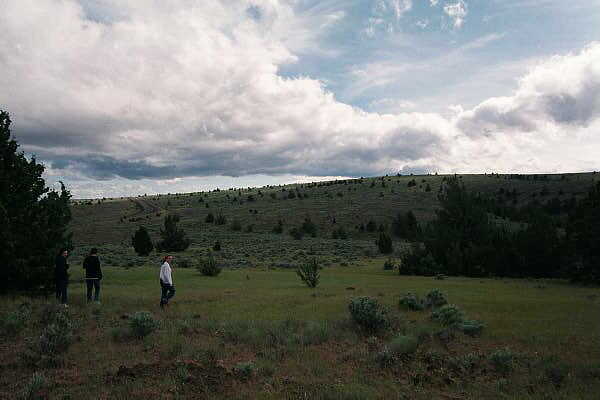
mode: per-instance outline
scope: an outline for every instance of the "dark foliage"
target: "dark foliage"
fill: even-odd
[[[160,235],[162,239],[157,245],[157,249],[161,251],[174,252],[183,251],[187,249],[191,243],[184,230],[178,228],[177,225],[180,219],[178,215],[166,215],[164,222],[164,229],[160,229]]]
[[[393,251],[393,245],[392,240],[390,236],[387,232],[380,232],[378,239],[377,238],[376,243],[381,254],[391,254]]]
[[[421,232],[419,225],[415,216],[412,211],[408,211],[405,215],[399,213],[396,218],[392,222],[392,232],[396,237],[403,238],[410,241],[418,240],[420,236]]]
[[[567,227],[567,236],[571,255],[570,259],[572,267],[568,276],[574,281],[585,283],[592,283],[596,284],[600,283],[600,181],[589,190],[586,197],[579,202],[572,213],[569,215]]]
[[[18,152],[18,144],[11,136],[10,128],[11,122],[8,113],[0,110],[0,260],[0,291],[11,290],[50,290],[53,284],[54,258],[61,247],[71,248],[71,235],[67,233],[67,227],[71,219],[69,204],[71,195],[62,183],[60,191],[48,189],[42,176],[45,168],[33,157],[28,160],[22,152]]]
[[[132,245],[137,254],[141,256],[146,256],[150,254],[153,250],[154,246],[151,239],[149,234],[146,228],[141,225],[132,237]]]

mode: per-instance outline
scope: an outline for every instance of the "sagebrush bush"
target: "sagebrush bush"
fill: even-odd
[[[388,344],[388,348],[395,357],[400,357],[412,355],[416,352],[419,343],[416,337],[412,336],[404,335],[398,335]]]
[[[433,289],[426,294],[424,303],[427,308],[437,308],[447,304],[448,303],[444,294],[438,289]]]
[[[469,336],[474,337],[480,336],[484,328],[484,324],[480,321],[474,320],[465,320],[457,325],[457,328],[465,334]]]
[[[368,297],[359,297],[351,300],[349,304],[349,311],[354,322],[365,330],[373,332],[381,330],[388,327],[390,323],[387,311],[376,299]]]
[[[155,331],[159,328],[159,322],[155,320],[150,312],[146,311],[137,311],[130,317],[129,321],[129,325],[130,331],[133,336],[137,338],[143,338]]]
[[[246,362],[240,362],[235,365],[233,369],[234,374],[240,379],[242,380],[246,380],[250,379],[253,375],[256,369],[254,363],[250,361]]]
[[[39,393],[46,384],[46,379],[42,372],[35,372],[27,383],[23,388],[20,394],[20,398],[26,400],[36,400],[40,398]]]
[[[385,262],[383,268],[385,270],[392,270],[395,268],[395,264],[391,258],[388,258]]]
[[[117,343],[125,342],[127,340],[131,337],[131,332],[127,329],[123,327],[113,327],[110,331],[110,335],[112,340]]]
[[[206,258],[201,259],[197,269],[202,275],[214,277],[220,274],[222,270],[211,253],[210,252]]]
[[[312,258],[305,263],[300,265],[296,271],[297,274],[304,283],[310,288],[314,288],[318,285],[320,277],[318,260],[316,258]]]
[[[67,311],[64,307],[59,307],[55,313],[45,317],[44,320],[48,322],[38,337],[27,340],[27,345],[26,349],[22,354],[23,359],[27,364],[46,366],[57,366],[61,364],[62,360],[61,356],[68,350],[73,340],[73,323]]]
[[[493,367],[499,372],[503,373],[507,373],[511,371],[514,367],[515,358],[515,354],[508,348],[499,349],[491,353],[489,357],[489,360]]]
[[[422,300],[418,298],[418,296],[412,293],[407,293],[400,298],[399,302],[399,306],[408,308],[410,310],[415,311],[419,311],[424,309],[424,305]]]
[[[0,331],[3,335],[11,337],[15,336],[24,330],[31,315],[31,308],[28,304],[24,303],[19,306],[18,309],[14,310],[3,315],[0,321]]]
[[[440,308],[434,310],[431,315],[432,319],[439,322],[445,326],[455,326],[464,321],[464,312],[458,307],[454,305],[445,305]]]

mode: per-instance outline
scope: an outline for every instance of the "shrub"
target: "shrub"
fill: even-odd
[[[146,311],[138,311],[131,316],[129,320],[129,325],[130,331],[133,336],[137,338],[143,338],[158,329],[159,325],[159,322],[155,320],[150,312]]]
[[[403,335],[399,335],[390,342],[388,346],[391,353],[396,357],[408,356],[416,352],[418,345],[418,339],[412,336]]]
[[[431,315],[432,319],[439,322],[445,326],[455,326],[460,323],[464,321],[464,314],[462,310],[454,305],[445,305],[440,308],[433,311]]]
[[[152,241],[148,232],[146,228],[142,226],[140,226],[131,239],[132,245],[136,253],[140,256],[147,256],[153,251],[154,247]]]
[[[405,307],[413,311],[419,311],[424,309],[424,305],[422,301],[418,297],[418,296],[412,293],[408,293],[401,297],[401,298],[399,302],[399,306],[401,307]]]
[[[26,324],[31,315],[31,309],[28,303],[22,303],[18,309],[3,315],[0,321],[0,331],[3,335],[10,336],[14,336],[18,334],[26,328]]]
[[[481,321],[473,320],[465,320],[457,325],[457,328],[465,334],[472,337],[480,336],[483,330],[484,325]]]
[[[385,254],[391,254],[393,251],[393,245],[391,237],[385,232],[380,232],[378,239],[376,240],[376,244],[378,247],[380,253]]]
[[[199,265],[197,268],[200,273],[205,276],[215,276],[219,275],[222,270],[220,266],[216,262],[216,261],[210,252],[207,257],[201,260]]]
[[[205,221],[207,223],[213,223],[215,220],[214,214],[210,213],[206,216]]]
[[[289,231],[289,232],[292,237],[296,240],[300,240],[303,238],[304,234],[304,233],[302,230],[295,227]]]
[[[375,360],[379,365],[382,368],[390,367],[391,366],[395,363],[396,359],[390,349],[386,345],[381,351],[376,354],[375,359]]]
[[[393,270],[395,267],[395,265],[392,259],[390,258],[388,258],[385,262],[383,268],[385,270]]]
[[[220,251],[221,249],[221,242],[217,240],[213,246],[213,250],[216,251]]]
[[[218,225],[225,225],[227,221],[225,216],[221,213],[219,213],[215,219],[215,224]]]
[[[42,389],[46,383],[46,380],[44,376],[41,372],[35,372],[30,379],[23,389],[21,393],[20,398],[26,400],[35,400],[40,398],[39,393]]]
[[[349,304],[349,311],[354,322],[365,330],[373,332],[381,330],[388,327],[390,324],[386,309],[380,305],[377,300],[369,297],[359,297],[351,300]]]
[[[514,367],[515,355],[512,351],[507,348],[499,349],[491,353],[489,357],[489,360],[494,368],[499,372],[503,373],[507,373],[511,371]]]
[[[437,289],[433,289],[428,293],[427,294],[425,298],[425,306],[428,308],[437,308],[447,304],[448,303],[446,299],[444,294],[441,291]]]
[[[110,335],[112,340],[117,343],[124,342],[131,337],[130,331],[126,329],[123,327],[113,327],[110,331]]]
[[[254,363],[250,361],[246,362],[240,362],[236,364],[233,368],[233,372],[239,379],[243,380],[247,380],[251,378],[254,373],[256,368],[255,367]]]
[[[25,362],[35,365],[57,366],[63,361],[60,356],[67,351],[72,342],[73,336],[73,324],[67,311],[64,307],[60,307],[52,314],[44,318],[48,323],[37,338],[28,340],[27,347],[22,356]]]
[[[320,269],[316,258],[312,258],[307,262],[299,266],[296,271],[297,274],[304,283],[310,288],[314,288],[318,285],[320,277],[319,270]]]

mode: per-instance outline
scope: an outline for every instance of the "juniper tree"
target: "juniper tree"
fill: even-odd
[[[132,237],[132,245],[137,254],[141,256],[147,256],[153,251],[154,247],[149,234],[146,228],[141,225]]]
[[[0,261],[0,291],[11,290],[50,289],[53,281],[54,258],[61,247],[71,248],[71,234],[66,231],[71,218],[71,212],[69,206],[71,195],[62,182],[60,191],[50,189],[42,177],[45,167],[33,157],[27,159],[23,152],[18,152],[18,143],[12,138],[10,129],[11,121],[8,113],[0,110]]]
[[[180,219],[178,215],[172,215],[174,214],[165,216],[164,225],[164,229],[160,229],[160,235],[162,239],[157,245],[157,248],[161,251],[183,251],[188,248],[191,243],[184,230],[178,228],[177,225]]]

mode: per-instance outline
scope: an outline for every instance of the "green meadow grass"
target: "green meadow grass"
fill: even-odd
[[[173,275],[177,293],[167,311],[159,309],[158,267],[105,267],[100,306],[86,304],[81,269],[72,267],[69,311],[77,322],[76,340],[67,353],[65,367],[45,371],[50,398],[218,398],[321,398],[326,399],[419,398],[595,398],[600,380],[580,380],[573,371],[560,390],[546,381],[530,378],[545,375],[531,366],[536,360],[555,359],[571,371],[586,370],[597,364],[600,353],[600,334],[597,323],[600,301],[600,289],[576,287],[555,281],[453,278],[441,280],[425,277],[404,277],[382,269],[384,259],[371,259],[357,266],[324,268],[321,272],[321,283],[315,290],[304,287],[293,270],[255,268],[230,270],[226,269],[217,277],[204,277],[193,269],[174,269]],[[518,372],[508,376],[494,374],[474,381],[414,383],[422,363],[405,359],[397,370],[380,369],[366,349],[367,337],[347,323],[349,301],[356,296],[376,297],[402,325],[378,335],[380,344],[389,340],[397,329],[410,333],[417,324],[431,327],[427,312],[409,312],[398,308],[399,297],[409,291],[422,295],[434,288],[440,289],[451,303],[460,306],[469,317],[485,322],[485,330],[481,338],[460,337],[443,350],[450,358],[473,353],[482,354],[506,347],[528,360],[521,363]],[[32,320],[21,337],[6,340],[0,349],[3,361],[0,397],[16,391],[29,379],[34,370],[19,363],[18,353],[24,344],[23,337],[34,337],[39,328]],[[317,333],[325,338],[312,345],[289,343],[281,347],[265,347],[264,341],[270,329],[280,329],[286,319],[301,325],[314,320]],[[208,389],[197,381],[186,381],[185,376],[195,373],[183,361],[190,359],[205,360],[212,353],[224,366],[228,377],[222,387]],[[161,328],[144,339],[113,340],[111,331],[128,325],[127,314],[148,309],[161,323]],[[15,309],[22,301],[31,301],[36,311],[46,300],[19,297],[4,297],[0,303],[3,312]],[[241,362],[252,362],[253,371],[249,379],[236,378],[235,367]],[[114,378],[121,366],[134,368],[150,368],[129,378]]]

